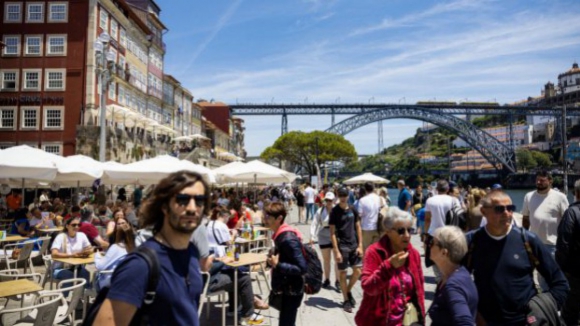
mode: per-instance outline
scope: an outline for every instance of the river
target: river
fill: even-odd
[[[512,189],[504,191],[509,194],[512,200],[512,203],[516,205],[516,211],[521,212],[524,197],[526,193],[534,189],[519,189],[511,190]],[[393,204],[395,204],[399,194],[399,190],[397,189],[389,188],[388,191],[390,197]],[[570,191],[570,193],[568,196],[568,200],[570,203],[574,202],[574,198]]]

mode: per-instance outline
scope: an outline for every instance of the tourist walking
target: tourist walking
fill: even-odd
[[[370,182],[366,182],[364,185],[364,192],[362,192],[363,195],[359,200],[357,204],[358,205],[356,210],[361,220],[362,239],[363,251],[365,251],[370,245],[378,240],[380,236],[378,229],[378,216],[381,209],[383,201],[374,191],[374,185]]]
[[[304,191],[305,200],[306,206],[306,218],[305,223],[308,223],[308,219],[314,217],[315,209],[315,204],[316,190],[312,187],[310,183],[306,183],[306,188]]]
[[[431,319],[433,326],[454,325],[461,325],[470,326],[474,325],[476,320],[478,299],[477,290],[470,274],[465,267],[461,266],[461,262],[468,250],[465,236],[460,228],[453,226],[445,226],[436,230],[434,235],[429,244],[431,248],[431,258],[438,267],[442,274],[442,279],[437,286],[434,299],[428,313]]]
[[[562,307],[568,293],[568,282],[549,251],[538,236],[513,224],[513,213],[515,209],[510,197],[504,192],[498,190],[489,193],[482,200],[482,212],[488,222],[483,228],[467,233],[467,239],[469,252],[465,260],[466,267],[473,275],[479,298],[478,305],[478,325],[527,325],[528,304],[531,298],[537,294],[533,276],[534,269],[539,270],[549,286],[547,291],[557,307]]]
[[[413,231],[411,225],[411,216],[396,207],[390,207],[382,221],[385,231],[380,240],[369,247],[365,254],[361,282],[363,293],[362,303],[355,317],[356,325],[379,325],[398,326],[403,324],[405,318],[412,319],[420,324],[424,324],[424,281],[419,252],[411,244],[411,235]]]
[[[310,232],[310,244],[313,245],[313,243],[317,241],[323,258],[323,267],[324,279],[322,287],[326,289],[330,288],[330,269],[332,257],[334,254],[330,231],[329,221],[330,219],[330,213],[334,207],[335,195],[331,192],[327,192],[324,199],[325,205],[317,210],[311,225]],[[336,280],[334,284],[336,289],[340,291],[339,271],[336,263],[332,265],[335,267],[335,274]],[[333,258],[336,262],[336,257]]]
[[[198,306],[203,285],[200,271],[199,254],[195,246],[190,241],[190,237],[201,221],[203,215],[207,213],[209,198],[209,187],[198,173],[180,171],[171,174],[159,182],[147,200],[142,203],[140,222],[143,227],[152,227],[154,236],[145,242],[143,246],[155,252],[160,266],[159,280],[154,301],[147,305],[146,312],[142,309],[150,275],[149,265],[146,260],[139,255],[132,253],[117,267],[112,278],[111,287],[96,317],[95,325],[107,325],[126,326],[133,322],[133,318],[139,310],[139,315],[146,314],[151,325],[199,325]]]
[[[340,283],[343,296],[343,307],[344,311],[351,313],[356,303],[355,299],[352,295],[351,290],[359,279],[362,264],[363,250],[361,223],[359,215],[357,211],[347,203],[348,199],[348,191],[345,187],[338,190],[339,204],[334,207],[330,214],[329,224],[332,243],[336,261],[338,266]],[[346,277],[348,267],[352,267],[352,273],[348,283]]]
[[[264,221],[265,225],[272,230],[275,247],[273,252],[269,256],[267,262],[272,268],[271,283],[272,281],[272,291],[281,298],[279,321],[279,326],[294,326],[296,321],[297,313],[302,301],[304,294],[304,276],[307,271],[307,263],[304,257],[302,249],[302,238],[300,233],[295,229],[285,223],[287,212],[282,203],[271,203],[265,208]]]
[[[399,208],[400,209],[406,212],[410,212],[410,207],[411,209],[413,199],[411,194],[405,185],[405,181],[401,179],[397,181],[397,186],[400,192],[398,198],[397,204]]]
[[[544,171],[540,171],[536,173],[536,190],[526,194],[523,201],[522,212],[523,217],[522,222],[523,227],[536,234],[545,245],[554,256],[557,237],[557,229],[560,222],[565,211],[569,205],[566,195],[552,188],[553,179],[551,173]],[[542,289],[547,290],[547,285],[542,276],[538,274],[538,280]]]
[[[561,312],[562,317],[568,326],[574,326],[579,325],[580,319],[580,223],[580,179],[574,185],[575,202],[566,210],[558,227],[556,250],[555,256],[557,262],[564,273],[569,283],[570,289],[566,302]]]
[[[305,197],[304,192],[305,188],[304,185],[301,185],[296,189],[295,194],[296,201],[298,208],[298,219],[299,219],[298,223],[300,224],[305,218]]]

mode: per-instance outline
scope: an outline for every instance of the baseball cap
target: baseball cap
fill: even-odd
[[[348,196],[349,194],[349,193],[348,189],[343,187],[338,190],[338,194],[339,198],[341,196]]]
[[[493,190],[498,190],[502,189],[502,186],[499,184],[493,184],[491,188]]]
[[[325,195],[324,200],[335,200],[335,196],[334,193],[329,191]]]

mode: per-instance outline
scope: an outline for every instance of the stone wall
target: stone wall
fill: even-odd
[[[107,130],[106,161],[114,161],[122,163],[129,163],[156,156],[170,153],[173,147],[173,145],[166,136],[161,136],[155,139],[151,133],[145,131],[139,132],[128,132],[125,130],[108,126]],[[77,126],[76,145],[76,153],[88,156],[98,160],[99,154],[100,127],[96,126]]]

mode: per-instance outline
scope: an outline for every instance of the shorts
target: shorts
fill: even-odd
[[[422,231],[425,232],[425,221],[423,220],[419,220],[418,218],[417,223],[417,229],[420,228],[421,228]]]
[[[331,243],[329,244],[319,244],[319,248],[322,249],[331,249],[333,248],[333,244]]]
[[[355,268],[358,267],[358,268],[362,267],[362,257],[357,255],[356,249],[345,249],[341,248],[340,250],[342,258],[342,262],[337,264],[338,269],[341,271],[345,270],[349,267]]]

